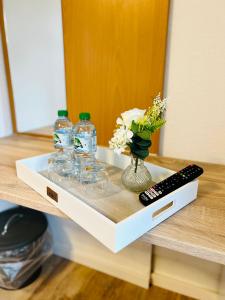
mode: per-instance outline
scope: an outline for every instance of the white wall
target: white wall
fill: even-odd
[[[62,33],[61,8],[61,0],[4,0],[4,15],[11,75],[13,88],[18,131],[25,131],[49,125],[53,123],[56,118],[57,109],[64,108],[66,104],[64,69],[63,36]]]
[[[225,0],[172,0],[171,5],[169,33],[168,39],[167,62],[167,71],[165,81],[165,95],[169,98],[167,114],[166,113],[167,123],[161,137],[161,154],[167,156],[219,163],[225,164]]]
[[[10,109],[9,105],[8,92],[6,77],[4,61],[2,45],[1,32],[0,33],[0,137],[6,136],[12,134],[12,126]]]

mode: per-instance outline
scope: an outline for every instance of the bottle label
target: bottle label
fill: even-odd
[[[58,130],[54,132],[54,137],[53,135],[54,142],[54,146],[57,148],[62,148],[67,147],[71,145],[71,136],[67,129],[63,130],[58,131],[60,130]]]
[[[96,138],[91,135],[87,133],[83,134],[79,134],[75,135],[73,140],[74,148],[76,152],[85,153],[90,153],[94,151],[95,151],[96,145],[95,147],[96,142]]]

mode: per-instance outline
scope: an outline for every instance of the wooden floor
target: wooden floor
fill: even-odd
[[[8,291],[0,289],[0,300],[145,300],[149,299],[156,300],[194,300],[191,298],[184,296],[156,287],[152,287],[148,290],[143,289],[115,278],[80,265],[55,256],[52,256],[44,266],[42,274],[35,282],[23,289],[15,291]]]

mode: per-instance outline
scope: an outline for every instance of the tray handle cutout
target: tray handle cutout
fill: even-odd
[[[50,188],[47,186],[47,194],[50,198],[56,202],[58,202],[58,194]]]
[[[172,201],[170,202],[154,212],[152,215],[153,220],[154,219],[156,218],[167,210],[173,206],[174,202],[175,201]]]

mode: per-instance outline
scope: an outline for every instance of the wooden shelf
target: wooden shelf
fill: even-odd
[[[225,166],[205,163],[200,163],[205,171],[200,180],[198,196],[197,200],[143,236],[140,240],[144,242],[164,247],[184,253],[223,264],[225,264]],[[1,159],[0,166],[0,199],[28,207],[61,217],[66,217],[64,214],[17,178],[16,174],[15,165],[16,160],[49,152],[53,150],[51,139],[21,135],[15,135],[7,138],[0,139],[0,155]],[[151,157],[151,162],[175,170],[181,169],[189,163],[188,161],[158,157]]]
[[[15,162],[16,160],[49,152],[53,151],[51,140],[46,138],[26,136],[27,135],[16,135],[6,138],[0,139],[0,155],[1,159],[0,166],[0,199],[9,201],[16,204],[21,205],[38,210],[61,217],[65,217],[65,215],[50,203],[16,177],[16,173]]]
[[[53,125],[51,126],[47,126],[39,128],[32,130],[26,131],[28,132],[23,132],[22,134],[34,136],[44,137],[48,137],[49,138],[53,136]]]

